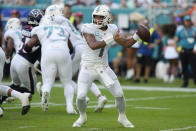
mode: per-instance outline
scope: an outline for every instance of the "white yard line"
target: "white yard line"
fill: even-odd
[[[136,98],[129,98],[125,100],[127,101],[142,101],[155,100],[166,99],[179,98],[183,98],[196,97],[196,94],[193,94],[189,95],[182,95],[170,96],[166,96],[152,97]],[[18,109],[22,107],[18,104],[17,103],[15,107],[6,107],[3,109]],[[98,102],[96,101],[90,101],[88,106],[87,107],[87,108],[91,108],[91,106],[94,108],[95,107],[94,105],[90,105],[91,104],[95,104]],[[38,102],[34,103],[31,103],[31,107],[40,107],[40,103]],[[53,103],[49,103],[49,106],[65,106],[65,104],[59,104]],[[114,101],[114,100],[108,100],[108,103],[115,102]],[[106,104],[106,109],[107,107],[108,104]],[[111,106],[110,108],[112,108]],[[154,108],[156,108],[155,106]]]
[[[122,88],[125,90],[135,90],[150,91],[160,91],[175,92],[196,92],[196,88],[189,88],[173,87],[155,87],[139,86],[123,86],[122,84]],[[62,86],[63,85],[59,83],[56,83],[55,82],[54,87],[63,88]],[[3,84],[7,85],[11,84],[7,82],[3,82]],[[97,86],[103,89],[107,89],[102,86]]]
[[[33,128],[38,126],[21,126],[17,128],[23,129],[26,128]]]
[[[88,130],[94,130],[92,131],[101,130],[103,129],[99,128],[88,128],[86,129],[80,129],[82,130],[86,130],[84,131]]]
[[[166,108],[154,107],[135,107],[133,108],[139,109],[143,109],[156,110],[170,110],[170,108]]]
[[[164,130],[159,130],[162,131],[175,131],[186,130],[196,128],[196,126],[187,126],[189,127],[177,128],[170,129]]]
[[[145,86],[147,87],[143,86],[145,87],[141,86],[123,86],[121,87],[125,90],[135,90],[150,91],[160,91],[175,92],[196,92],[196,88],[188,88],[174,87],[149,87]],[[58,83],[57,83],[53,86],[57,87],[62,88],[62,85]],[[99,88],[106,89],[106,88],[102,86],[98,86]]]

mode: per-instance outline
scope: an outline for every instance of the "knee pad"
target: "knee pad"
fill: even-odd
[[[117,80],[115,80],[115,82],[114,86],[109,89],[113,96],[116,97],[124,97],[124,94],[121,86],[120,85],[119,81]]]

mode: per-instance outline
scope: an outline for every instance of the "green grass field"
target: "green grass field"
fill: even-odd
[[[108,98],[108,102],[105,109],[100,113],[94,113],[94,107],[96,106],[97,102],[96,98],[89,91],[88,95],[90,99],[87,110],[88,122],[81,128],[72,128],[73,122],[77,119],[79,115],[67,115],[65,109],[65,101],[63,93],[63,88],[53,88],[51,93],[49,109],[47,112],[43,112],[40,106],[40,98],[37,93],[33,97],[31,109],[29,113],[24,116],[20,116],[21,108],[20,104],[18,100],[16,100],[10,104],[6,103],[2,106],[5,108],[4,112],[4,116],[0,120],[0,131],[18,131],[16,130],[49,131],[92,131],[126,131],[130,130],[135,131],[174,131],[178,130],[183,131],[183,130],[190,131],[196,131],[196,89],[191,81],[190,87],[194,90],[189,92],[181,91],[155,91],[154,90],[148,91],[134,89],[134,90],[125,89],[124,92],[127,101],[127,115],[129,119],[136,127],[132,129],[125,128],[117,122],[118,115],[117,110],[114,103],[114,99],[109,92],[105,89],[101,89],[102,93]],[[166,84],[159,80],[153,79],[149,79],[149,84],[145,84],[141,83],[139,85],[128,82],[120,78],[122,85],[138,86],[139,89],[141,86],[145,86],[157,88],[162,87],[169,87],[173,88],[181,86],[181,81],[177,80],[174,84]]]

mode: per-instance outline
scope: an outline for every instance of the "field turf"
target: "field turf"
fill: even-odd
[[[24,116],[21,115],[21,106],[18,100],[16,100],[11,103],[7,103],[3,104],[4,112],[4,116],[0,118],[0,131],[15,131],[19,130],[32,131],[95,131],[126,131],[130,130],[135,131],[190,131],[196,131],[196,89],[191,81],[189,89],[193,89],[193,91],[186,92],[186,88],[184,91],[170,91],[170,89],[178,87],[180,90],[181,81],[177,80],[174,84],[166,84],[159,80],[154,79],[150,79],[148,84],[140,83],[139,85],[135,84],[130,81],[126,81],[120,78],[122,85],[134,86],[140,88],[145,86],[145,88],[151,87],[158,88],[162,87],[169,88],[168,90],[164,91],[154,91],[153,89],[150,91],[141,90],[133,89],[135,90],[124,89],[124,93],[127,101],[127,116],[131,122],[136,126],[132,129],[125,128],[117,122],[118,115],[117,110],[115,107],[114,99],[109,92],[105,89],[101,89],[102,93],[108,98],[108,102],[105,109],[100,113],[94,113],[94,109],[97,103],[95,96],[93,96],[91,92],[87,93],[90,99],[87,110],[88,122],[81,128],[72,128],[72,124],[78,117],[78,115],[66,115],[65,101],[63,93],[63,88],[55,87],[53,88],[51,93],[49,109],[47,112],[43,112],[40,106],[40,96],[36,93],[33,97],[30,112]]]

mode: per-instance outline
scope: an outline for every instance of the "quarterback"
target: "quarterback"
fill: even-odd
[[[141,34],[141,30],[137,30],[137,32],[133,35],[125,35],[120,32],[116,25],[110,24],[111,20],[110,10],[108,6],[104,5],[98,5],[94,10],[92,14],[92,23],[88,24],[84,24],[82,31],[84,37],[85,43],[83,53],[82,52],[81,68],[78,79],[78,83],[77,102],[76,102],[80,115],[80,117],[73,123],[73,127],[80,127],[87,121],[86,108],[86,96],[89,88],[92,84],[94,80],[100,81],[109,91],[115,98],[116,105],[119,113],[118,122],[122,124],[125,127],[134,128],[134,125],[127,119],[126,114],[126,104],[123,92],[119,82],[116,75],[108,65],[108,57],[107,53],[110,45],[113,41],[115,41],[125,47],[131,47],[139,38]]]

